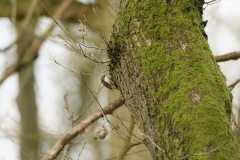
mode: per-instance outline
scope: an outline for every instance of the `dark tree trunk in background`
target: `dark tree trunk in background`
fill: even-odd
[[[19,86],[20,90],[19,94],[17,98],[17,101],[21,118],[21,127],[20,148],[21,146],[20,153],[21,159],[28,159],[37,160],[38,158],[38,133],[37,112],[37,108],[35,99],[34,82],[33,67],[32,65],[28,65],[23,69],[19,72]]]
[[[35,36],[35,29],[38,19],[38,17],[34,11],[35,6],[36,8],[37,2],[29,4],[29,7],[33,7],[32,10],[27,12],[28,17],[21,21],[17,21],[14,23],[16,28],[18,37],[20,40],[16,42],[17,48],[16,52],[19,60],[15,63],[24,64],[24,66],[18,68],[18,72],[19,94],[18,92],[17,102],[21,119],[20,149],[20,153],[21,159],[32,159],[36,160],[39,159],[38,153],[39,137],[39,131],[37,119],[37,107],[35,94],[34,83],[35,85],[34,76],[34,70],[33,63],[36,54],[32,50],[33,44]]]
[[[112,60],[110,64],[110,73],[118,88],[126,99],[126,104],[137,124],[146,136],[145,143],[149,149],[154,159],[170,159],[174,160],[185,157],[185,159],[207,159],[211,160],[216,159],[239,159],[239,147],[231,129],[230,118],[232,97],[226,85],[225,79],[220,70],[211,52],[204,36],[201,16],[203,1],[197,0],[163,0],[141,1],[130,0],[123,4],[113,29],[113,33],[109,47],[109,56]],[[151,140],[157,144],[154,145]]]

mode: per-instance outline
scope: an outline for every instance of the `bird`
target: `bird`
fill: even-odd
[[[104,74],[101,78],[101,83],[107,88],[111,90],[113,90],[113,82],[105,75]]]

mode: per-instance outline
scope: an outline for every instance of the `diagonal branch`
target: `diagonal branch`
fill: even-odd
[[[33,57],[32,61],[34,61],[37,57],[38,51],[44,41],[49,34],[50,36],[51,31],[53,30],[55,26],[55,22],[57,23],[58,24],[56,21],[54,21],[49,26],[47,30],[44,34],[44,35],[40,37],[36,37],[35,40],[34,39],[32,40],[35,41],[34,46],[31,46],[30,51],[32,53]],[[21,61],[23,56],[20,56],[17,61],[13,65],[8,68],[0,79],[0,85],[12,74],[14,73],[23,67],[23,66],[28,64],[29,63],[24,64],[23,65]],[[59,19],[63,16],[66,11],[74,1],[75,0],[64,0],[56,10],[53,16],[55,19]],[[38,1],[42,4],[40,0]],[[23,54],[22,52],[20,55]],[[24,51],[25,53],[25,50]]]
[[[70,122],[69,126],[69,130],[70,132],[73,128],[74,122],[73,112],[70,107],[67,100],[67,95],[68,94],[64,95],[63,100],[64,98],[65,105],[66,106],[64,106],[69,115],[69,118],[68,118]],[[63,153],[62,160],[64,160],[68,153],[69,147],[69,142],[64,148]]]
[[[228,86],[228,87],[231,92],[240,81],[240,79],[237,79],[235,82]]]
[[[236,59],[240,58],[240,51],[236,51],[238,52],[231,52],[223,55],[215,56],[216,63],[217,62],[222,62],[230,60],[238,60]]]
[[[50,160],[55,159],[64,147],[66,145],[75,137],[80,133],[82,132],[89,126],[99,118],[103,116],[102,111],[99,110],[91,115],[90,114],[87,118],[77,125],[63,137],[58,141],[44,157],[42,160]],[[121,96],[120,98],[113,102],[109,104],[105,107],[103,108],[103,112],[105,115],[110,114],[116,109],[124,104],[124,100]]]

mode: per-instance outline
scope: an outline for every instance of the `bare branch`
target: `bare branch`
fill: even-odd
[[[210,5],[220,2],[222,0],[212,0],[208,2],[203,3],[207,5],[203,8],[204,11],[208,6],[209,5]]]
[[[100,103],[97,98],[87,84],[82,74],[81,76],[85,85],[91,94],[94,98],[98,104],[101,110],[103,115],[107,121],[107,122],[111,123],[110,122],[104,113],[103,109]],[[77,85],[79,86],[78,83]]]
[[[63,99],[64,99],[65,104],[65,108],[67,111],[69,115],[70,124],[69,125],[69,131],[71,131],[73,127],[74,121],[73,112],[69,106],[67,99],[67,95],[64,95]],[[64,160],[67,155],[69,147],[69,142],[64,148],[63,153],[62,160]]]
[[[79,152],[78,160],[79,160],[79,159],[84,148],[86,144],[86,142],[85,142],[82,148],[80,154]]]
[[[117,114],[117,112],[114,112],[116,114],[116,116],[122,125],[128,131],[128,133],[130,133],[129,129],[124,124],[122,120],[125,120],[120,118]],[[142,143],[141,141],[143,140],[141,140],[134,134],[131,135],[134,136],[134,137],[139,140],[140,143]],[[129,121],[127,121],[128,123]],[[112,115],[113,116],[113,115]],[[126,121],[126,120],[125,121]],[[131,123],[131,122],[130,123]]]
[[[107,71],[107,70],[96,73],[92,73],[88,74],[88,73],[79,72],[72,70],[61,64],[50,54],[48,54],[52,57],[50,58],[48,58],[58,65],[66,69],[71,72],[76,74],[87,75],[91,76],[92,75],[96,75],[101,74]]]
[[[228,87],[231,92],[240,81],[240,79],[237,79],[235,82],[228,86]]]
[[[108,49],[101,48],[90,46],[89,46],[83,42],[81,43],[76,40],[72,38],[70,34],[64,30],[62,26],[58,23],[56,19],[57,19],[57,18],[51,15],[51,14],[44,5],[41,1],[42,0],[39,0],[39,1],[44,8],[48,13],[53,20],[60,28],[72,41],[76,43],[84,46],[88,48],[94,48],[102,50],[106,50]],[[72,46],[74,45],[72,45],[66,41],[65,41],[67,45],[66,46],[71,50],[73,50],[79,52],[80,54],[81,55],[86,58],[92,60],[93,62],[100,63],[107,63],[111,61],[110,59],[105,60],[107,61],[99,60],[98,60],[90,56],[86,55],[86,52],[83,52],[83,51],[80,46],[80,51],[74,47]],[[83,26],[82,22],[80,22],[81,26],[80,24],[81,28],[80,31],[86,30],[85,27],[86,26]],[[84,36],[87,36],[87,32],[83,32]],[[64,41],[64,39],[60,36],[60,39],[61,37]],[[103,39],[104,41],[104,37],[102,37]],[[69,1],[71,2],[74,0]],[[107,44],[106,41],[105,43]]]
[[[55,25],[53,21],[49,26],[44,35],[40,37],[36,37],[34,41],[34,39],[32,40],[36,43],[35,44],[32,49],[31,47],[30,50],[32,53],[33,57],[32,61],[34,61],[37,57],[38,51],[41,45],[44,41],[46,37],[50,34],[53,29]],[[24,64],[21,64],[21,59],[23,56],[19,56],[17,62],[16,62],[6,70],[2,77],[0,79],[0,85],[12,74],[16,72],[18,70],[25,65],[29,64],[28,63]],[[56,10],[53,16],[56,19],[60,19],[63,15],[65,13],[66,9],[70,7],[71,3],[75,2],[72,0],[64,0]],[[42,4],[40,0],[38,1]],[[19,54],[21,55],[23,53]],[[25,49],[24,52],[25,54]]]
[[[74,122],[77,122],[86,111],[93,103],[95,100],[95,99],[94,97],[86,108],[85,106],[85,109],[76,117],[78,118],[75,118]],[[100,87],[98,91],[97,92],[98,95],[100,92],[103,88],[104,87]]]
[[[42,160],[50,160],[55,159],[64,147],[67,144],[75,137],[80,133],[82,132],[89,126],[98,119],[103,116],[102,111],[98,110],[100,111],[98,111],[87,117],[87,118],[77,125],[62,138],[58,141],[44,157]],[[105,115],[110,114],[116,109],[124,104],[124,100],[121,96],[119,99],[109,104],[105,107],[103,108],[103,112]]]
[[[149,139],[153,145],[163,152],[164,153],[166,152],[161,148],[148,136],[140,132],[139,132],[141,135]]]
[[[217,62],[222,62],[230,60],[238,60],[236,59],[240,58],[240,51],[236,52],[231,52],[223,55],[215,56],[216,63]]]
[[[112,129],[114,129],[121,132],[123,134],[127,136],[127,137],[131,137],[131,141],[132,140],[136,141],[137,144],[137,142],[142,143],[142,140],[139,140],[139,138],[135,136],[137,138],[135,138],[127,133],[126,133],[119,128],[119,126],[116,126]]]
[[[211,5],[216,3],[222,0],[212,0],[208,2],[206,2],[203,4]]]

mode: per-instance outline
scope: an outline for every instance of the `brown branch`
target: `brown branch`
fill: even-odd
[[[110,122],[104,113],[103,109],[100,103],[97,98],[87,84],[82,74],[81,75],[81,76],[85,85],[91,94],[94,98],[98,104],[101,110],[103,115],[107,121],[107,122],[111,123]],[[77,85],[79,86],[78,83]]]
[[[236,52],[231,52],[223,55],[215,56],[216,63],[217,62],[222,62],[230,60],[238,60],[236,59],[240,58],[240,51]]]
[[[116,116],[122,125],[128,132],[129,134],[130,131],[129,130],[124,124],[122,120],[123,120],[125,119],[120,118],[117,114],[117,112],[115,112]],[[133,136],[140,141],[142,140],[140,139],[134,134],[131,135]],[[113,114],[112,116],[114,116]],[[128,120],[127,122],[129,122]],[[142,143],[141,141],[140,143]],[[125,120],[125,121],[126,121],[127,120]]]
[[[79,159],[84,148],[86,144],[86,142],[85,142],[79,154],[78,159],[79,160]]]
[[[240,79],[237,79],[235,82],[228,86],[228,87],[231,92],[240,81]]]
[[[67,99],[67,95],[64,95],[63,100],[64,98],[65,105],[66,106],[64,106],[67,111],[69,115],[70,124],[69,125],[69,130],[70,132],[73,128],[74,122],[73,112],[69,106]],[[69,148],[69,142],[64,148],[63,153],[62,160],[64,160],[68,152]]]
[[[140,132],[139,132],[141,135],[149,139],[154,146],[156,147],[164,153],[165,153],[165,150],[164,150],[157,145],[150,137]]]
[[[52,57],[50,58],[48,58],[58,65],[64,68],[73,73],[81,75],[88,75],[88,76],[101,74],[106,72],[107,70],[96,73],[88,73],[78,72],[71,69],[61,64],[50,54],[48,54]]]
[[[95,99],[94,97],[86,108],[85,106],[85,109],[76,117],[78,118],[75,118],[74,122],[77,122],[87,110],[93,103],[95,100]],[[97,94],[99,94],[103,88],[104,87],[100,87],[98,91],[97,90]]]
[[[64,147],[67,144],[75,137],[80,133],[82,132],[89,126],[98,119],[103,116],[102,111],[98,110],[100,111],[98,111],[87,117],[87,118],[77,125],[62,138],[58,141],[44,157],[42,160],[50,160],[55,159]],[[103,108],[103,112],[105,115],[110,114],[116,109],[124,104],[124,101],[122,97],[119,98],[119,99],[109,104],[105,107]]]
[[[30,48],[30,52],[32,53],[33,57],[31,60],[32,61],[34,61],[37,56],[38,52],[39,49],[41,45],[44,41],[47,36],[50,35],[51,31],[54,29],[55,23],[55,22],[58,24],[56,21],[50,24],[47,30],[44,34],[44,35],[40,37],[36,37],[35,40],[32,41],[36,41],[34,46]],[[22,63],[22,57],[24,56],[19,56],[17,62],[16,62],[6,70],[2,77],[0,79],[0,85],[12,74],[19,70],[22,67],[28,64],[29,63],[23,64]],[[56,10],[53,16],[55,19],[59,19],[63,16],[66,11],[74,1],[75,0],[64,0]],[[25,49],[23,52],[25,53]],[[40,3],[42,4],[41,1]]]

